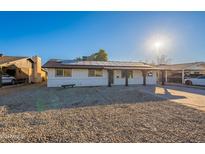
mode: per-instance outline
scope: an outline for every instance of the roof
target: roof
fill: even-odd
[[[158,68],[154,67],[104,67],[105,69],[109,69],[122,70],[136,70],[134,69],[139,70],[160,70]]]
[[[43,68],[107,68],[105,69],[128,68],[129,66],[130,70],[132,68],[151,68],[153,67],[149,65],[144,63],[137,62],[133,62],[115,61],[86,61],[68,60],[61,60],[51,59],[43,65]]]
[[[199,65],[203,67],[204,67],[205,70],[205,62],[192,62],[194,63],[189,63],[175,64],[165,65],[167,64],[163,64],[156,66],[160,69],[173,70],[182,70],[191,69],[191,67],[195,66],[199,66]]]
[[[18,60],[23,59],[28,57],[23,57],[9,56],[1,56],[0,59],[0,65],[3,64],[7,63]]]

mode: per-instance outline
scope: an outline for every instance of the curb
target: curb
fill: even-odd
[[[15,87],[20,87],[26,85],[31,85],[29,84],[21,83],[23,84],[11,85],[7,85],[0,88],[1,89],[7,89]]]

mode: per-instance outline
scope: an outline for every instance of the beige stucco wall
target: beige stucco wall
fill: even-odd
[[[42,81],[47,81],[47,74],[46,70],[41,70],[41,75]]]
[[[33,74],[34,72],[33,77],[33,82],[38,83],[44,81],[48,80],[47,79],[47,72],[44,70],[42,68],[41,58],[37,56],[33,56],[35,57],[32,57],[32,59],[34,63]]]
[[[33,62],[34,60],[34,63],[33,74],[34,72],[33,77],[33,82],[42,82],[41,73],[42,69],[41,71],[41,58],[37,56],[33,56],[35,57],[32,57]]]

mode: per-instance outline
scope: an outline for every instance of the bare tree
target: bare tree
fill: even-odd
[[[160,64],[170,64],[171,63],[171,59],[167,57],[169,56],[166,55],[161,55],[157,57],[157,62],[155,62],[159,65]]]

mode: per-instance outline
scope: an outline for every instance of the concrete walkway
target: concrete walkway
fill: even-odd
[[[176,102],[180,104],[184,105],[197,109],[204,111],[205,111],[205,90],[199,89],[191,88],[176,86],[147,86],[145,87],[144,86],[140,87],[141,92],[142,91],[147,92],[151,94],[156,95],[162,98],[168,99],[168,100]]]

